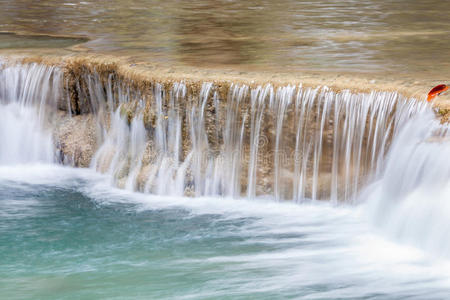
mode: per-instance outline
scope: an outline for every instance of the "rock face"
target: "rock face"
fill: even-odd
[[[55,134],[62,160],[75,166],[86,167],[91,165],[100,172],[109,173],[117,186],[156,194],[241,196],[273,196],[278,199],[300,201],[305,198],[318,199],[351,200],[359,186],[375,175],[381,165],[392,138],[407,118],[423,108],[423,104],[388,92],[352,93],[348,91],[336,92],[326,88],[304,88],[300,86],[284,85],[279,86],[224,82],[204,82],[154,78],[133,72],[116,64],[84,60],[73,60],[64,64],[64,96],[58,103],[60,114]]]
[[[59,154],[60,163],[68,164],[77,167],[90,167],[90,162],[97,148],[97,136],[95,130],[96,126],[94,116],[92,115],[75,115],[67,119],[65,112],[64,114],[59,113],[57,121],[58,126],[55,127],[54,131],[55,141],[57,141],[57,150]]]

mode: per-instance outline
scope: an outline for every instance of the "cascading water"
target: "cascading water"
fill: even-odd
[[[68,112],[91,113],[95,118],[97,126],[97,150],[91,161],[92,168],[109,175],[114,185],[131,190],[163,195],[191,195],[195,196],[216,195],[235,197],[272,196],[276,199],[300,201],[324,199],[346,201],[354,200],[361,186],[379,177],[384,166],[384,158],[390,144],[412,116],[429,110],[424,103],[403,98],[396,93],[378,92],[355,94],[348,91],[337,93],[325,88],[305,88],[298,86],[273,87],[269,85],[252,88],[245,85],[230,85],[227,95],[220,92],[220,87],[204,82],[197,94],[190,92],[184,83],[174,83],[169,88],[157,83],[147,92],[137,89],[109,74],[105,80],[97,73],[87,73],[74,84],[79,102],[75,110],[69,96],[63,94],[62,70],[54,67],[31,64],[20,66],[4,67],[1,72],[1,98],[4,125],[0,127],[1,139],[8,142],[1,146],[0,158],[1,164],[27,162],[54,162],[55,156],[54,143],[50,129],[51,117],[57,106],[64,106]]]
[[[50,114],[56,110],[56,105],[61,96],[62,72],[57,68],[34,64],[11,66],[3,65],[0,70],[0,165],[10,165],[22,163],[50,163],[55,161],[55,154],[51,128],[49,128]]]
[[[383,159],[390,143],[408,118],[424,108],[424,103],[405,99],[394,93],[353,94],[348,91],[336,93],[326,88],[315,89],[290,86],[275,88],[270,85],[253,88],[243,85],[231,85],[226,98],[222,98],[217,87],[209,83],[204,83],[198,95],[188,95],[185,84],[177,83],[167,90],[157,83],[149,97],[138,93],[131,93],[126,85],[108,80],[105,86],[90,92],[93,107],[101,107],[109,102],[109,118],[98,117],[99,128],[108,128],[108,118],[111,125],[109,129],[103,129],[105,138],[91,165],[97,170],[109,173],[119,186],[155,194],[176,195],[218,195],[236,197],[273,196],[277,199],[291,199],[295,201],[326,199],[347,201],[355,198],[360,185],[375,177],[383,165]],[[84,77],[87,86],[94,86],[102,81],[94,76]]]
[[[411,120],[397,137],[389,154],[385,169],[380,180],[368,187],[361,197],[368,201],[374,221],[378,228],[382,228],[396,239],[441,255],[448,257],[450,252],[450,232],[449,228],[450,204],[450,161],[449,157],[450,149],[450,127],[439,123],[429,110]]]

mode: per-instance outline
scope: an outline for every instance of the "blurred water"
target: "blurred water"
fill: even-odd
[[[372,219],[378,228],[393,239],[426,250],[434,255],[449,258],[450,254],[450,229],[449,225],[450,207],[449,203],[450,195],[450,162],[448,158],[450,151],[450,126],[440,124],[431,113],[425,113],[411,120],[397,138],[392,146],[382,178],[367,189],[366,194],[362,196],[364,200],[369,202]]]
[[[50,126],[56,107],[56,103],[62,94],[62,73],[60,69],[43,65],[31,64],[23,66],[6,66],[0,70],[0,165],[13,165],[27,163],[50,163],[55,161],[55,147]]]
[[[429,80],[445,80],[449,77],[450,63],[446,56],[450,50],[450,21],[447,1],[429,0],[410,1],[404,0],[380,0],[340,1],[336,0],[302,1],[287,0],[275,1],[252,0],[248,1],[219,0],[201,1],[114,0],[86,1],[53,0],[39,1],[23,0],[5,0],[0,2],[0,30],[17,31],[50,34],[71,34],[88,37],[93,40],[85,45],[93,51],[131,56],[144,60],[158,60],[169,65],[185,64],[199,66],[238,66],[243,69],[254,68],[279,71],[294,70],[309,70],[361,72],[401,75],[407,75],[411,78],[425,77]]]
[[[363,211],[357,208],[342,208],[325,205],[301,205],[266,202],[262,200],[232,200],[213,198],[199,198],[161,197],[137,194],[110,188],[108,179],[89,171],[42,165],[38,166],[0,168],[0,293],[6,299],[123,299],[269,299],[445,299],[450,291],[450,265],[448,261],[438,260],[419,250],[394,244],[373,233]]]

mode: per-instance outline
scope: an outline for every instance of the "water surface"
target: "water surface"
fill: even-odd
[[[410,299],[445,299],[449,292],[450,265],[448,261],[436,260],[420,250],[398,245],[379,236],[367,221],[364,210],[353,207],[332,207],[323,203],[299,205],[260,200],[231,200],[215,198],[172,198],[130,193],[110,188],[107,179],[90,171],[50,166],[30,166],[0,167],[0,292],[5,299],[120,299],[124,297],[138,299]]]
[[[252,0],[248,1],[219,0],[201,1],[146,1],[142,0],[86,1],[50,0],[42,1],[20,0],[5,0],[0,5],[0,29],[5,30],[49,34],[69,34],[87,36],[94,39],[85,46],[92,51],[132,56],[139,60],[159,61],[169,65],[187,65],[223,67],[235,66],[245,70],[252,69],[279,71],[293,71],[312,70],[317,71],[386,74],[411,78],[425,77],[429,80],[447,80],[450,75],[450,62],[447,57],[450,50],[450,21],[447,1],[429,0],[410,1],[402,0],[382,0],[340,1],[336,0],[302,1],[287,0],[275,1]]]
[[[29,48],[64,48],[72,46],[78,44],[83,43],[87,41],[87,39],[78,38],[62,37],[57,37],[42,35],[19,35],[12,33],[0,33],[0,49],[6,49]]]

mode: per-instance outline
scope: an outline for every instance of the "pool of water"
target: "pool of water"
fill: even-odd
[[[445,299],[450,291],[450,262],[439,260],[419,250],[401,245],[378,234],[367,219],[365,206],[333,207],[322,203],[298,205],[274,202],[266,199],[238,200],[211,198],[174,198],[137,194],[111,188],[106,178],[93,172],[49,165],[0,167],[0,293],[4,299],[161,299],[430,299]]]
[[[122,0],[79,1],[59,0],[36,1],[26,0],[5,0],[0,5],[0,30],[17,31],[33,33],[88,36],[92,40],[84,45],[88,50],[100,53],[131,56],[140,61],[159,61],[167,65],[183,65],[226,67],[233,66],[244,70],[253,69],[268,70],[276,72],[309,70],[332,72],[351,72],[402,76],[414,79],[425,78],[430,81],[446,81],[450,76],[450,62],[447,57],[450,50],[450,19],[448,15],[448,2],[435,0],[404,1],[378,0],[344,1],[335,0],[303,1],[290,0],[272,1],[196,0],[192,1]]]

